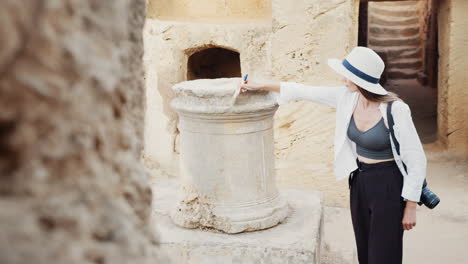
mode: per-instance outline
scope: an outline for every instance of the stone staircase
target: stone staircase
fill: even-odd
[[[414,79],[421,70],[423,66],[422,41],[420,35],[420,20],[419,1],[400,1],[396,2],[370,2],[368,9],[368,47],[372,48],[382,56],[386,62],[386,74],[387,78],[392,80],[403,79]]]

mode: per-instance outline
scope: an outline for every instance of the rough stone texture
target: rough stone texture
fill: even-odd
[[[54,0],[44,1],[27,1],[5,0],[0,6],[0,101],[0,263],[154,263],[155,257],[152,248],[157,241],[148,229],[152,193],[149,186],[146,172],[139,162],[139,156],[142,146],[143,117],[142,32],[145,6],[142,0],[91,1]]]
[[[271,0],[184,0],[147,0],[148,4],[147,12],[149,17],[165,20],[175,20],[199,22],[202,21],[210,21],[218,23],[223,22],[235,22],[239,20],[252,20],[271,19]]]
[[[438,128],[439,140],[448,150],[453,151],[468,153],[468,126],[466,119],[468,116],[468,103],[467,105],[468,91],[466,85],[468,81],[468,75],[465,73],[468,68],[468,56],[466,49],[468,42],[468,32],[466,29],[468,25],[468,18],[465,11],[468,10],[468,2],[462,0],[440,1],[438,18],[439,42],[439,52],[438,105]]]
[[[358,1],[343,0],[323,1],[308,0],[296,1],[292,6],[289,1],[273,0],[273,30],[271,54],[272,58],[272,75],[275,80],[294,81],[312,85],[334,85],[342,83],[341,77],[328,67],[326,62],[328,58],[343,58],[357,43],[357,22]],[[349,203],[347,182],[337,182],[333,175],[333,140],[335,125],[335,109],[305,101],[299,101],[280,106],[275,116],[275,136],[278,187],[283,188],[315,189],[324,192],[324,205],[347,207]]]
[[[153,200],[155,218],[159,220],[153,225],[157,231],[160,242],[159,251],[169,260],[164,264],[209,264],[228,263],[249,264],[253,263],[266,264],[282,264],[286,263],[297,264],[308,264],[319,263],[320,255],[320,223],[322,215],[322,193],[317,191],[282,190],[281,194],[291,201],[292,210],[288,217],[279,225],[269,229],[259,231],[236,234],[226,234],[210,229],[203,230],[181,228],[174,224],[169,217],[169,212],[175,200],[174,194],[178,186],[176,180],[170,180],[153,186],[155,193]]]
[[[144,32],[145,42],[145,58],[147,94],[147,105],[145,132],[145,157],[147,164],[161,174],[174,177],[179,176],[178,165],[178,143],[177,114],[167,106],[174,95],[170,88],[173,84],[186,80],[188,57],[195,52],[208,47],[221,47],[240,52],[241,68],[242,74],[248,73],[251,79],[270,79],[302,82],[314,85],[334,85],[340,82],[340,77],[327,66],[326,61],[329,57],[342,58],[357,44],[357,21],[358,1],[350,0],[334,0],[330,1],[308,0],[295,1],[294,5],[287,1],[275,0],[272,4],[272,21],[246,22],[240,19],[230,23],[222,23],[221,19],[212,23],[195,23],[148,19]],[[281,106],[275,116],[275,146],[278,186],[286,188],[318,189],[325,192],[325,204],[347,206],[347,184],[343,181],[338,184],[333,176],[333,139],[335,111],[331,108],[303,101]]]
[[[193,113],[209,115],[214,115],[247,114],[262,111],[267,111],[276,110],[278,105],[274,96],[270,93],[263,91],[259,91],[248,93],[239,93],[233,102],[233,96],[238,88],[238,84],[241,82],[241,78],[219,78],[217,79],[201,79],[179,83],[173,86],[173,90],[177,97],[171,101],[171,106],[173,110],[181,111],[185,113]]]

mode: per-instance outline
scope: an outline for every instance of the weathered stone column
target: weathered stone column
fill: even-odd
[[[150,224],[159,221],[151,219],[152,192],[148,175],[139,158],[143,144],[144,92],[142,56],[143,52],[142,30],[145,20],[145,0],[117,0],[113,1],[75,0],[22,1],[1,0],[0,8],[0,151],[0,263],[33,263],[38,264],[77,263],[103,263],[124,264],[169,263],[164,259],[159,259],[160,251]]]
[[[173,86],[176,96],[171,102],[171,106],[179,113],[181,186],[177,205],[171,213],[171,218],[177,225],[188,228],[211,227],[229,233],[258,230],[278,225],[288,214],[289,206],[279,194],[275,180],[273,125],[273,116],[278,107],[273,95],[263,91],[241,93],[232,107],[230,102],[240,78],[222,78],[220,79],[203,79],[179,83]]]

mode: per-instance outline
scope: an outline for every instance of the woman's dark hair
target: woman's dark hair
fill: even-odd
[[[384,95],[381,95],[370,92],[364,89],[357,85],[358,89],[360,92],[367,100],[375,102],[382,102],[386,103],[397,100],[402,101],[403,101],[396,93],[388,91],[388,94]]]

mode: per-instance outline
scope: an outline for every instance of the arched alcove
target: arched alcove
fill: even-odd
[[[240,54],[237,52],[218,47],[212,47],[194,53],[188,58],[187,73],[187,80],[202,79],[226,78],[235,77],[241,77]]]

